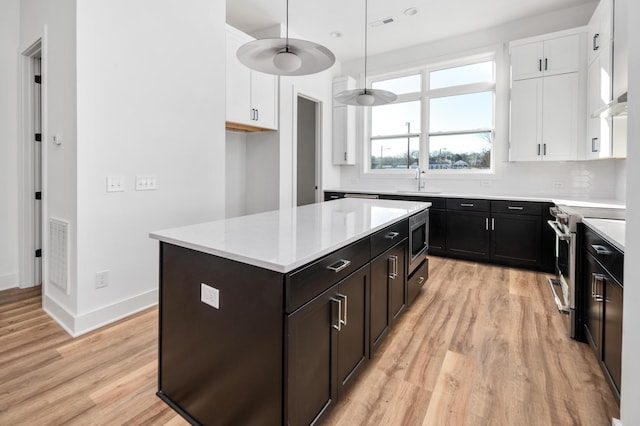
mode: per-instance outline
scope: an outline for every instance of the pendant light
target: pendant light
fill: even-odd
[[[367,88],[367,48],[368,6],[368,0],[365,0],[365,30],[364,43],[365,47],[364,52],[364,89],[357,89],[344,91],[339,93],[335,96],[335,100],[343,104],[359,106],[374,106],[387,104],[393,102],[397,99],[397,95],[392,92],[384,90]]]
[[[289,38],[289,1],[286,0],[286,38],[271,38],[255,40],[245,44],[238,49],[237,56],[241,63],[254,70],[269,74],[288,76],[296,76],[312,74],[328,69],[335,63],[335,56],[330,50],[323,46],[309,41]]]

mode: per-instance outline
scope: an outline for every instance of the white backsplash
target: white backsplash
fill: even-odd
[[[624,201],[624,175],[626,171],[625,160],[601,160],[597,161],[533,163],[525,162],[511,163],[507,162],[498,164],[496,174],[465,178],[461,175],[450,178],[439,176],[426,177],[426,191],[434,191],[482,196],[483,195],[507,195],[568,197],[590,199],[612,199]],[[362,175],[358,166],[342,167],[341,184],[342,189],[387,190],[410,190],[417,189],[417,181],[412,178],[374,178]]]

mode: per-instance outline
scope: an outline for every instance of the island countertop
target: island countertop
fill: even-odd
[[[431,206],[431,203],[423,202],[370,199],[340,199],[328,202],[320,203],[186,226],[153,232],[149,234],[151,238],[175,245],[260,267],[282,273],[286,273],[306,264]]]

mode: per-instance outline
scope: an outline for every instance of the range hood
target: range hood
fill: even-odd
[[[592,113],[590,117],[595,118],[601,117],[606,118],[618,116],[625,116],[628,114],[627,99],[627,92],[625,92],[616,99],[610,102]]]

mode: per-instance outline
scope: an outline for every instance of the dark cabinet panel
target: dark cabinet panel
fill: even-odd
[[[585,295],[583,318],[586,336],[600,361],[602,357],[602,322],[604,290],[604,281],[606,277],[606,271],[600,266],[592,255],[588,253],[584,256],[585,264],[585,274],[584,289],[583,294]]]
[[[420,291],[422,287],[428,278],[428,271],[429,259],[425,258],[423,262],[411,275],[407,280],[407,305],[410,305],[416,297]]]
[[[493,214],[491,219],[492,241],[492,247],[491,256],[497,260],[502,260],[509,264],[516,266],[528,266],[533,267],[540,264],[542,255],[541,246],[541,241],[542,237],[541,230],[541,217],[537,216],[510,214]]]
[[[490,208],[490,200],[476,199],[450,198],[447,198],[446,203],[446,209],[449,210],[470,211],[483,212],[489,212]]]
[[[621,374],[622,325],[623,301],[623,289],[619,284],[612,280],[607,280],[605,290],[604,319],[604,323],[603,350],[603,361],[613,382],[618,398],[620,394]]]
[[[444,210],[439,210],[429,209],[429,253],[439,253],[446,250],[446,226],[447,212]]]
[[[489,218],[487,213],[475,212],[447,211],[446,236],[446,240],[447,250],[453,254],[477,258],[488,258],[490,255],[490,243]]]
[[[406,265],[405,245],[401,244],[393,248],[390,253],[391,259],[390,266],[391,270],[389,276],[390,311],[392,318],[393,323],[404,309],[406,305],[407,296],[406,292],[407,288],[406,273],[407,268]]]

